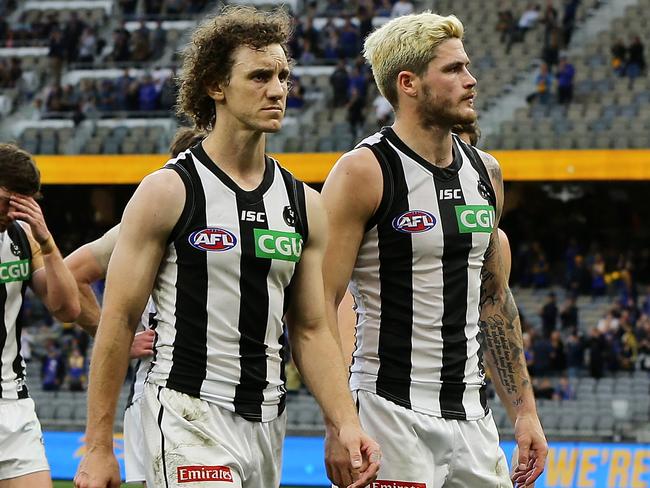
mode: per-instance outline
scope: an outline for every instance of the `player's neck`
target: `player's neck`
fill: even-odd
[[[233,130],[228,130],[217,125],[203,142],[203,147],[210,158],[219,168],[231,177],[242,189],[249,190],[256,188],[261,182],[264,174],[265,166],[264,150],[265,146],[265,134],[260,132]]]
[[[393,125],[393,129],[400,139],[415,152],[432,164],[439,167],[447,167],[453,162],[452,141],[453,141],[450,129],[436,126],[424,127],[418,123],[417,117],[398,117]]]

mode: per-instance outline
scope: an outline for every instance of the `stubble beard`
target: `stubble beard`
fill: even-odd
[[[465,112],[458,109],[452,109],[450,103],[446,101],[439,101],[433,96],[429,87],[424,85],[423,90],[424,98],[417,108],[420,125],[426,129],[434,126],[451,128],[455,125],[461,125],[470,124],[477,120],[477,115],[474,110]]]

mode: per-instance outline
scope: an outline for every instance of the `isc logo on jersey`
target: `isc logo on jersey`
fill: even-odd
[[[393,228],[400,232],[407,233],[422,233],[431,230],[436,224],[436,218],[431,213],[421,210],[410,210],[394,218],[392,224]]]
[[[195,248],[203,251],[214,252],[220,252],[229,250],[235,247],[237,243],[237,239],[235,235],[225,229],[217,228],[207,228],[193,232],[188,239],[189,243]]]
[[[260,229],[254,229],[256,257],[260,258],[275,259],[296,262],[300,260],[302,248],[302,236],[297,233]]]
[[[495,215],[494,207],[490,205],[460,205],[455,207],[459,231],[461,233],[491,233],[494,227]]]

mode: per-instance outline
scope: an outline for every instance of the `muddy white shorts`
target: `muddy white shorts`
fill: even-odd
[[[372,437],[381,445],[382,459],[377,481],[370,486],[385,488],[512,488],[506,458],[499,445],[499,436],[491,412],[481,420],[468,421],[439,418],[409,410],[370,392],[359,390],[354,393],[358,404],[360,421],[366,433]]]
[[[286,426],[286,412],[271,422],[251,422],[234,413],[200,399],[169,389],[145,383],[144,395],[141,401],[141,415],[144,429],[145,453],[145,472],[147,485],[158,488],[180,487],[185,488],[272,488],[280,485],[282,450]]]
[[[30,397],[25,399],[0,399],[0,480],[12,478],[50,469],[46,458],[41,427],[36,415],[34,403]]]
[[[124,417],[123,431],[124,437],[124,456],[125,474],[126,482],[130,483],[141,482],[145,482],[145,477],[143,460],[144,444],[144,437],[141,416],[141,398],[134,402],[125,410]]]

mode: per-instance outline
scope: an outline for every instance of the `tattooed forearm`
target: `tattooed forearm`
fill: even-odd
[[[518,389],[516,382],[515,369],[512,363],[512,346],[507,336],[502,317],[496,315],[488,318],[480,323],[484,336],[485,344],[493,359],[495,369],[501,383],[508,394],[512,395],[517,393]]]
[[[480,326],[485,346],[490,357],[493,371],[496,375],[495,381],[499,382],[507,394],[516,398],[511,399],[513,405],[517,407],[523,404],[523,392],[530,387],[523,351],[522,338],[519,319],[515,303],[510,292],[507,288],[498,298],[484,307],[481,314]]]

